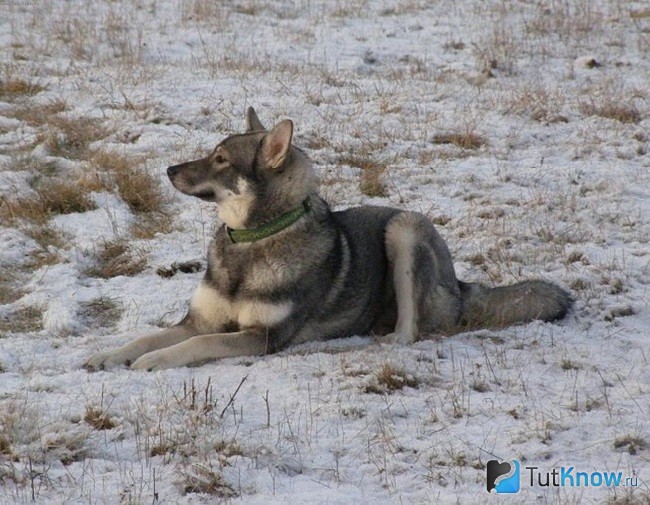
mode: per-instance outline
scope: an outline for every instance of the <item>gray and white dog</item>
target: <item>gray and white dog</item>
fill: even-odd
[[[205,158],[169,167],[166,171],[174,187],[183,193],[216,203],[223,223],[209,246],[207,271],[191,300],[188,314],[177,326],[136,340],[117,349],[94,354],[84,365],[92,370],[126,364],[135,369],[153,370],[199,363],[209,359],[271,353],[292,344],[365,334],[385,335],[382,341],[403,344],[411,343],[420,334],[509,325],[539,319],[547,321],[562,318],[573,304],[569,293],[551,283],[535,279],[496,289],[457,280],[450,252],[430,221],[422,214],[385,207],[364,206],[333,213],[317,192],[317,183],[309,157],[292,143],[293,123],[286,119],[267,132],[252,108],[247,109],[247,132],[227,137]]]

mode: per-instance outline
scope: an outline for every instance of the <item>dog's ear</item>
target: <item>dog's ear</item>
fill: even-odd
[[[253,107],[248,107],[246,114],[246,132],[266,130],[259,119]]]
[[[293,124],[291,120],[283,120],[272,129],[264,138],[262,142],[261,153],[263,162],[266,167],[272,169],[278,169],[284,162],[290,149],[293,130]]]

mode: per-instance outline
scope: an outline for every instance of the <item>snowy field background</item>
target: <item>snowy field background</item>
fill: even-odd
[[[650,246],[650,9],[646,2],[630,0],[431,0],[306,0],[26,1],[2,0],[0,14],[0,502],[5,503],[313,503],[649,503],[650,355],[648,296]],[[178,321],[203,272],[205,248],[217,223],[213,206],[174,192],[165,175],[166,166],[197,157],[230,133],[242,131],[244,111],[252,104],[267,126],[285,117],[295,120],[296,142],[314,159],[326,198],[338,208],[367,203],[417,210],[430,216],[450,245],[460,279],[498,285],[536,276],[568,287],[577,299],[575,309],[565,320],[428,338],[411,346],[385,346],[367,336],[295,348],[264,358],[239,358],[155,373],[115,370],[88,374],[81,366],[86,357]],[[548,470],[570,465],[581,471],[615,471],[637,479],[637,487],[568,488],[523,486],[519,495],[488,496],[485,486],[485,463],[496,458]]]

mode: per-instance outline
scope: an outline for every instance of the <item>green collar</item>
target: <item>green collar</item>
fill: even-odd
[[[233,229],[226,226],[227,233],[233,243],[254,242],[271,236],[285,229],[297,221],[303,216],[308,213],[311,208],[310,198],[308,196],[298,208],[284,214],[264,225],[254,229]]]

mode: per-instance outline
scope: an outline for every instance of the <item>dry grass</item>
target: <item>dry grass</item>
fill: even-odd
[[[109,278],[123,275],[126,276],[132,276],[142,272],[147,267],[147,259],[144,253],[131,247],[126,239],[119,239],[111,241],[106,241],[100,244],[95,254],[95,265],[87,270],[85,274],[92,277]]]
[[[167,233],[171,231],[172,224],[170,218],[165,211],[167,200],[161,190],[159,179],[141,167],[143,159],[139,157],[129,157],[116,153],[103,150],[93,152],[90,158],[91,167],[95,170],[95,180],[109,190],[114,185],[119,195],[129,207],[136,217],[136,221],[132,227],[131,232],[134,237],[140,239],[151,239],[158,233]]]
[[[241,446],[234,440],[222,440],[214,444],[213,449],[219,454],[226,458],[237,456],[243,456],[244,452]]]
[[[17,395],[0,400],[0,431],[4,456],[0,458],[0,481],[7,475],[3,473],[7,461],[24,461],[28,459],[42,459],[42,451],[33,449],[40,445],[41,433],[39,427],[42,416],[32,403],[28,401],[26,395],[15,394]]]
[[[418,387],[419,382],[416,378],[409,374],[404,370],[396,367],[386,362],[374,375],[370,383],[365,386],[364,393],[372,393],[381,394],[390,393],[408,387],[414,388]]]
[[[475,150],[487,145],[487,140],[483,137],[470,130],[464,132],[448,133],[433,135],[432,142],[436,144],[451,144],[462,149],[466,149]]]
[[[546,124],[562,123],[566,123],[570,120],[560,112],[566,101],[565,95],[561,93],[559,89],[553,89],[536,86],[526,86],[521,89],[509,92],[504,98],[504,112],[525,115],[536,121]]]
[[[636,124],[640,122],[642,118],[640,113],[634,104],[622,102],[610,101],[596,104],[592,102],[582,104],[580,109],[583,114],[591,116],[597,116],[618,121],[622,123]]]
[[[471,389],[477,392],[481,393],[490,392],[491,388],[485,380],[478,378],[474,380],[473,380],[471,384],[470,385]]]
[[[51,155],[76,160],[84,159],[88,157],[88,147],[91,143],[106,137],[110,132],[99,120],[91,118],[75,118],[55,117],[51,123],[54,128],[52,132],[46,137],[46,145]]]
[[[17,106],[12,110],[8,112],[8,116],[25,122],[33,126],[40,126],[45,125],[52,121],[53,116],[68,109],[67,102],[58,98],[46,104],[35,104],[31,102],[22,104]]]
[[[0,433],[0,456],[11,460],[15,460],[17,456],[13,452],[11,447],[11,443],[8,438],[4,435]]]
[[[383,197],[387,196],[387,189],[383,181],[384,174],[387,168],[386,161],[374,159],[370,157],[348,154],[339,157],[339,163],[351,166],[361,170],[359,185],[360,191],[367,196],[372,197]]]
[[[117,424],[107,413],[103,408],[91,405],[87,405],[85,410],[84,421],[95,429],[101,431],[115,428]]]
[[[224,6],[217,2],[210,0],[181,0],[180,8],[181,10],[181,18],[183,22],[189,22],[205,24],[209,24],[212,26],[219,25],[227,21],[229,12]]]
[[[9,78],[7,79],[0,80],[0,99],[5,100],[9,100],[25,96],[32,96],[46,89],[45,87],[38,83],[17,78]]]
[[[7,226],[13,225],[20,221],[23,221],[43,225],[54,215],[84,212],[96,209],[96,205],[80,187],[77,181],[50,181],[37,185],[34,195],[13,200],[7,199],[0,201],[0,222]]]
[[[31,306],[13,308],[9,313],[0,316],[0,337],[5,333],[23,333],[40,331],[44,328],[42,319],[43,309]]]
[[[561,360],[560,366],[563,371],[579,370],[582,369],[582,366],[571,359],[565,358]]]
[[[92,329],[100,328],[113,327],[118,321],[123,311],[123,309],[118,302],[111,298],[105,297],[100,297],[80,304],[79,316],[83,319],[88,327]]]
[[[39,158],[28,155],[24,156],[19,155],[13,159],[12,168],[17,171],[21,170],[30,171],[33,175],[29,182],[31,188],[39,186],[44,178],[53,177],[59,173],[59,165],[54,161],[42,158]]]
[[[30,181],[34,192],[29,196],[17,198],[5,198],[0,200],[0,225],[18,227],[39,244],[40,249],[33,252],[27,266],[34,269],[60,261],[56,249],[65,248],[65,238],[61,231],[50,225],[50,219],[55,215],[86,212],[96,209],[96,205],[89,195],[93,192],[104,191],[116,191],[122,198],[137,218],[130,231],[135,238],[148,239],[171,230],[171,218],[163,211],[166,200],[161,192],[158,179],[147,172],[137,168],[141,158],[132,159],[103,151],[88,152],[85,139],[76,144],[79,149],[85,149],[84,156],[90,156],[91,169],[79,177],[71,179],[60,179],[56,165],[26,156],[18,156],[13,159],[11,165],[13,169],[37,172]],[[91,275],[106,278],[118,275],[133,275],[143,270],[146,265],[146,259],[142,253],[130,249],[123,240],[102,244],[97,257],[97,266],[89,271]]]
[[[112,174],[120,196],[135,214],[144,213],[162,212],[166,200],[160,190],[160,181],[150,173],[139,168],[141,160],[137,159],[130,159],[123,156],[102,152],[94,154],[93,161],[102,169]]]
[[[219,470],[212,468],[212,465],[207,466],[195,463],[188,467],[181,469],[178,484],[182,489],[184,494],[193,493],[199,493],[218,497],[224,499],[233,498],[238,495],[235,491],[225,480]]]
[[[139,213],[160,212],[163,206],[164,200],[159,188],[159,184],[157,179],[147,172],[133,169],[127,172],[123,172],[117,173],[117,184],[119,193],[122,198],[134,213]]]
[[[631,18],[637,20],[646,19],[650,18],[650,8],[644,8],[646,9],[635,10],[631,10],[629,13]]]
[[[628,434],[616,437],[613,444],[615,449],[625,448],[630,454],[635,455],[639,450],[643,450],[647,448],[647,443],[644,438],[639,435]]]
[[[385,184],[383,182],[383,174],[385,170],[379,167],[374,167],[362,171],[359,186],[360,191],[367,196],[372,197],[386,197],[388,194]]]
[[[514,36],[510,28],[504,23],[499,20],[492,24],[492,28],[491,32],[484,36],[476,43],[472,45],[473,52],[476,59],[478,70],[487,77],[494,77],[494,71],[498,70],[509,74],[514,72],[521,50],[520,43]]]
[[[636,488],[629,487],[623,494],[608,497],[603,503],[606,505],[648,505],[650,502],[650,492]]]
[[[23,291],[15,286],[17,282],[17,274],[13,268],[4,267],[0,267],[0,305],[9,304],[13,303],[22,297],[24,293]]]
[[[140,214],[136,216],[137,220],[131,227],[130,231],[132,236],[137,239],[151,239],[161,233],[170,233],[174,227],[170,216],[163,213],[155,213],[150,213]]]
[[[86,447],[86,442],[87,438],[86,434],[81,432],[70,431],[59,433],[53,436],[44,437],[42,443],[42,447],[45,452],[49,453],[55,457],[65,466],[67,466],[75,462],[84,460],[88,455],[88,451]]]
[[[49,224],[42,225],[32,225],[21,228],[23,232],[38,243],[39,249],[30,252],[30,258],[24,265],[29,269],[34,270],[46,265],[52,265],[60,260],[57,249],[63,249],[67,248],[67,236],[62,230]]]

